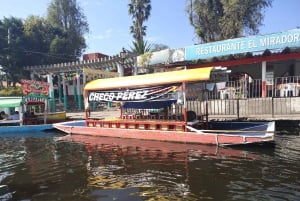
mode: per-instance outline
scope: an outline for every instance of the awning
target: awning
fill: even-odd
[[[183,70],[167,72],[148,74],[132,76],[120,77],[104,79],[98,79],[90,82],[85,85],[84,91],[97,91],[114,89],[127,88],[135,88],[140,87],[155,86],[171,84],[184,82],[205,81],[210,79],[210,74],[213,68],[211,67],[204,68]]]
[[[22,98],[20,97],[0,97],[0,108],[4,108],[15,107],[21,106],[22,100]]]

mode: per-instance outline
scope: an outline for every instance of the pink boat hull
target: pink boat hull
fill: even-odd
[[[52,125],[57,129],[63,132],[70,134],[75,134],[91,136],[100,136],[107,137],[124,138],[135,139],[150,140],[185,143],[201,144],[216,145],[220,146],[225,145],[236,145],[256,143],[273,142],[274,140],[274,134],[265,134],[259,135],[243,134],[209,133],[202,133],[178,131],[152,130],[135,129],[117,128],[91,127],[83,126],[72,126],[65,122],[66,123],[59,123]]]

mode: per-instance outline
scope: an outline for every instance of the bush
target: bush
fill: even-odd
[[[5,88],[1,90],[0,91],[0,96],[22,96],[22,87],[7,87],[9,88]]]

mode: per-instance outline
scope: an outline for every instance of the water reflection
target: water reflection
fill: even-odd
[[[299,160],[300,152],[299,136],[287,136],[281,135],[276,137],[276,145],[272,147],[226,148],[220,147],[159,142],[110,138],[70,136],[58,137],[56,133],[50,133],[41,137],[28,135],[24,136],[0,136],[0,200],[88,200],[214,200],[297,200],[300,196],[300,182],[299,177],[300,164]]]
[[[166,200],[197,200],[200,194],[191,191],[191,183],[194,179],[193,171],[190,166],[198,163],[195,174],[207,177],[212,176],[207,171],[215,171],[212,169],[207,169],[210,164],[204,164],[212,160],[225,160],[231,165],[242,159],[252,160],[260,156],[241,150],[211,146],[170,143],[164,142],[146,141],[127,139],[123,139],[96,137],[67,136],[60,140],[84,144],[88,153],[88,161],[87,165],[88,177],[87,185],[92,188],[99,189],[130,189],[132,196],[142,197],[143,199]],[[210,181],[201,179],[206,186]],[[216,164],[221,167],[227,164],[223,164]],[[205,194],[200,197],[208,198]]]

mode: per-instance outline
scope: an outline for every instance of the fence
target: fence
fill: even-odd
[[[262,80],[254,80],[244,79],[237,81],[231,81],[224,83],[211,83],[209,87],[207,85],[200,102],[193,98],[189,98],[187,104],[188,110],[193,110],[200,114],[204,114],[208,112],[210,118],[222,119],[237,118],[262,119],[300,119],[300,77],[296,76],[292,76],[288,77],[281,77],[266,81],[266,96],[262,98]]]

